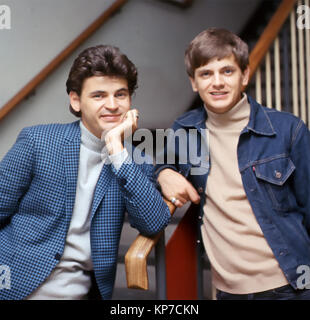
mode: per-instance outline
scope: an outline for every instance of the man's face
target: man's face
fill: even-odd
[[[249,77],[249,69],[247,68],[243,73],[236,61],[234,55],[231,55],[222,59],[215,58],[211,60],[206,64],[200,67],[195,70],[194,78],[190,78],[193,90],[198,93],[205,104],[207,109],[218,114],[224,113],[232,109],[241,98],[242,88],[247,85]]]
[[[80,97],[74,92],[70,92],[70,100],[72,108],[76,111],[81,111],[82,116],[81,117],[83,123],[89,131],[99,138],[104,130],[110,130],[119,124],[122,120],[126,112],[129,111],[131,104],[131,98],[129,93],[127,80],[121,77],[103,76],[92,76],[92,77],[85,79],[82,88]]]

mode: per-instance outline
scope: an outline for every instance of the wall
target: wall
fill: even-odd
[[[65,89],[65,83],[72,63],[76,55],[86,47],[103,43],[118,46],[137,65],[139,73],[139,87],[132,104],[140,110],[140,127],[153,128],[165,128],[170,126],[174,118],[181,114],[186,110],[193,98],[193,94],[185,72],[183,60],[185,48],[194,36],[204,29],[211,26],[227,28],[235,32],[239,33],[261,0],[195,0],[192,7],[185,10],[159,0],[129,0],[125,6],[90,38],[47,79],[39,86],[33,95],[23,102],[0,123],[0,160],[14,142],[20,130],[26,126],[42,123],[74,121],[76,118],[68,112],[68,99]],[[9,5],[12,13],[11,30],[0,30],[0,107],[21,88],[47,63],[53,58],[108,7],[113,1],[87,0],[2,0],[1,4]]]

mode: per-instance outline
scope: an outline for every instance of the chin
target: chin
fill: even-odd
[[[120,122],[119,121],[115,122],[109,122],[101,121],[100,126],[102,129],[103,130],[110,130],[114,128],[118,125],[119,125]]]
[[[207,110],[209,110],[214,113],[219,114],[223,114],[227,112],[233,108],[230,106],[207,106]]]
[[[231,100],[229,101],[218,101],[218,103],[214,103],[214,102],[209,104],[209,108],[207,104],[207,109],[215,113],[219,113],[220,114],[225,113],[232,109],[234,106],[238,101],[235,104],[235,102]]]

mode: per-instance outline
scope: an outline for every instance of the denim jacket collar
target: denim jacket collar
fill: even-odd
[[[249,122],[245,129],[241,133],[251,131],[259,135],[272,136],[276,134],[269,117],[267,113],[254,99],[247,95],[251,108],[250,117]],[[204,107],[201,107],[197,109],[184,115],[177,120],[176,120],[181,126],[186,127],[194,127],[200,129],[206,128],[205,124],[207,117],[207,113]]]
[[[186,113],[176,120],[176,122],[180,124],[183,127],[194,127],[198,129],[205,128],[205,124],[207,117],[207,113],[204,107],[200,107],[198,108]]]
[[[248,100],[250,104],[251,108],[251,110],[249,122],[247,126],[243,132],[249,130],[255,133],[260,135],[271,136],[276,135],[276,133],[273,127],[269,117],[267,113],[260,104],[257,103],[254,99],[249,96],[248,95]]]

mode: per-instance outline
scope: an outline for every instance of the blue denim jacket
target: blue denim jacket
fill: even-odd
[[[251,108],[249,123],[242,131],[240,135],[237,150],[239,169],[246,194],[263,233],[288,281],[296,290],[297,286],[296,281],[299,276],[296,269],[301,265],[310,265],[310,134],[308,129],[302,121],[291,114],[263,107],[250,97],[248,97]],[[207,158],[206,171],[200,175],[194,175],[190,173],[193,166],[190,162],[179,164],[179,152],[190,151],[189,145],[179,148],[177,138],[175,144],[176,156],[176,164],[158,164],[155,169],[158,177],[159,172],[165,168],[171,168],[186,176],[199,193],[201,198],[199,220],[202,224],[203,207],[206,200],[205,190],[211,159]],[[186,113],[175,121],[172,130],[185,129],[188,134],[193,128],[200,132],[206,129],[205,124],[207,116],[206,110],[202,107]],[[202,147],[199,139],[197,139],[197,148],[199,156]]]

